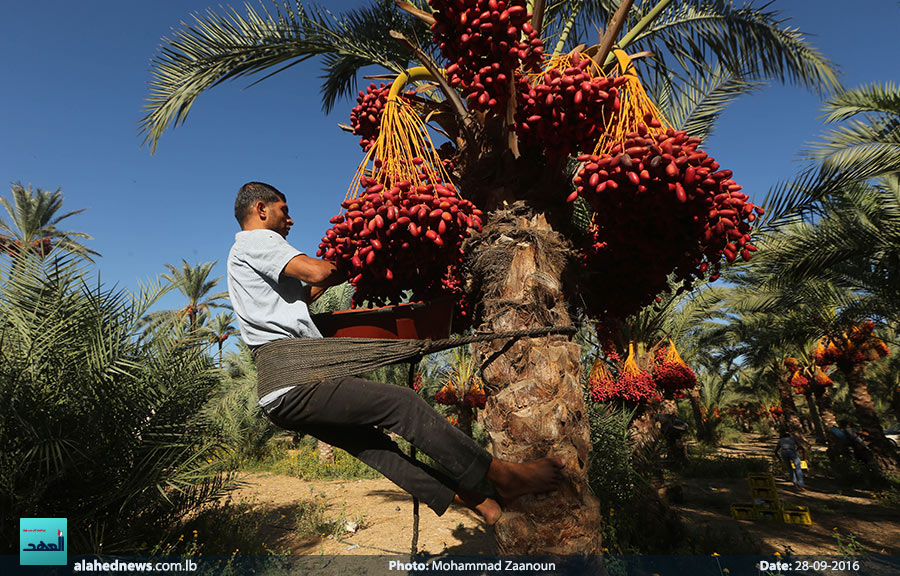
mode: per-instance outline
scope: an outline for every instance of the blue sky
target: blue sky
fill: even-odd
[[[319,106],[319,63],[306,62],[248,89],[249,79],[231,82],[200,96],[185,124],[164,134],[155,156],[141,144],[138,127],[150,77],[149,63],[164,36],[210,6],[221,12],[219,4],[205,0],[159,0],[152,2],[100,0],[79,1],[5,2],[0,30],[0,77],[5,82],[0,97],[0,195],[8,197],[7,182],[18,181],[46,189],[62,188],[66,210],[88,209],[63,227],[93,235],[88,245],[102,254],[97,264],[104,282],[131,289],[165,271],[165,263],[217,261],[216,275],[224,275],[224,261],[238,226],[233,217],[233,198],[239,185],[250,180],[268,181],[286,193],[296,222],[289,239],[298,249],[314,253],[362,157],[356,138],[336,128],[347,121],[353,102],[343,101],[326,117]],[[773,86],[741,99],[728,110],[705,148],[735,175],[754,200],[761,201],[769,188],[797,172],[796,153],[822,130],[820,99],[796,87]],[[777,0],[773,5],[842,69],[844,86],[900,80],[899,4],[892,0],[815,0]],[[359,2],[335,1],[320,4],[338,12]],[[180,299],[170,295],[162,303],[175,308]]]

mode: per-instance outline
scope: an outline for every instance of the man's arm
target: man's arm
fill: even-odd
[[[326,291],[328,287],[316,286],[310,286],[309,291],[309,299],[307,303],[310,304],[314,302]]]
[[[301,254],[291,259],[284,267],[282,274],[298,279],[312,286],[311,295],[313,299],[321,295],[325,288],[339,284],[346,280],[346,274],[329,261],[314,258]]]

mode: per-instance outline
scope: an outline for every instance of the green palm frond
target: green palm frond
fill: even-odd
[[[138,294],[112,291],[86,278],[88,262],[76,255],[60,252],[43,257],[23,251],[8,260],[0,261],[0,455],[0,505],[13,513],[28,517],[48,505],[69,517],[73,546],[89,552],[99,532],[115,529],[115,535],[104,539],[104,549],[136,549],[139,527],[157,525],[212,497],[225,481],[217,454],[222,447],[207,434],[195,411],[208,394],[213,381],[209,358],[199,350],[170,345],[165,334],[157,339],[139,337],[139,321],[164,290],[161,285],[143,286]]]
[[[844,121],[844,124],[826,132],[806,153],[811,162],[795,180],[778,185],[770,191],[764,203],[767,212],[757,224],[757,229],[772,230],[780,224],[821,216],[828,198],[838,198],[853,192],[860,182],[869,181],[870,186],[883,188],[891,182],[897,182],[900,166],[900,88],[890,82],[884,85],[874,84],[837,94],[826,103],[829,121]]]
[[[310,307],[311,313],[315,314],[331,312],[350,309],[352,299],[355,289],[351,284],[346,282],[339,285],[328,288]]]
[[[372,6],[352,11],[340,18],[323,9],[307,9],[301,2],[261,5],[257,9],[247,4],[243,15],[232,9],[221,15],[211,11],[194,15],[194,23],[174,32],[173,38],[165,38],[158,54],[151,62],[153,77],[140,131],[153,152],[165,128],[183,123],[197,97],[203,92],[226,81],[268,71],[272,75],[318,55],[328,55],[323,92],[324,108],[329,111],[339,96],[350,93],[355,87],[355,73],[365,65],[379,65],[395,72],[403,71],[410,54],[387,34],[393,26],[413,38],[420,36],[426,38],[424,25],[411,20],[393,7],[392,3],[382,0]]]
[[[825,122],[830,123],[843,121],[860,114],[873,113],[900,116],[900,87],[891,81],[884,84],[876,83],[865,85],[838,93],[827,102]]]
[[[78,232],[58,230],[57,225],[72,216],[82,213],[84,209],[58,215],[64,201],[60,188],[52,192],[38,188],[26,187],[19,182],[11,184],[11,201],[0,197],[0,204],[11,218],[8,222],[0,217],[0,233],[8,234],[5,242],[16,241],[21,246],[29,247],[32,243],[46,239],[51,242],[51,248],[75,254],[93,262],[92,257],[100,254],[80,244],[79,239],[92,239],[89,235]],[[0,248],[4,243],[4,236],[0,234]]]
[[[667,105],[660,110],[676,129],[685,130],[691,136],[707,140],[712,133],[716,122],[728,106],[741,95],[748,94],[764,86],[764,82],[743,79],[744,75],[735,75],[718,64],[713,68],[701,70],[699,74],[684,85],[672,88],[673,96],[666,100]]]
[[[366,66],[375,65],[399,73],[408,68],[412,56],[409,50],[390,35],[391,30],[396,31],[417,42],[427,53],[431,51],[432,35],[427,25],[418,19],[412,18],[396,8],[391,0],[379,0],[370,6],[347,12],[340,19],[332,17],[333,21],[329,21],[317,10],[309,21],[309,31],[311,35],[316,35],[333,44],[333,49],[323,56],[323,71],[322,100],[324,112],[330,113],[338,99],[354,95],[357,88],[357,73]],[[420,9],[430,9],[427,2],[412,2]]]
[[[693,70],[709,65],[711,57],[736,78],[755,79],[772,79],[799,84],[819,93],[827,93],[840,87],[834,65],[809,43],[797,29],[789,27],[776,11],[767,11],[749,6],[737,7],[729,0],[696,0],[669,4],[655,21],[637,35],[629,48],[633,50],[650,50],[658,55],[658,59],[646,61],[648,66],[658,66],[672,74],[675,69],[664,62],[670,56],[690,78]],[[634,14],[634,18],[641,18],[653,8],[653,3],[641,3],[640,9]]]
[[[820,180],[837,180],[838,185],[843,183],[874,178],[882,175],[900,172],[900,116],[884,120],[875,125],[859,121],[849,121],[841,127],[831,130],[825,134],[826,141],[815,143],[809,154],[812,159],[821,161],[821,169]]]
[[[771,188],[766,194],[761,204],[765,211],[763,215],[757,218],[754,227],[758,234],[769,234],[781,226],[791,224],[808,219],[821,212],[820,193],[822,182],[819,168],[812,167],[805,169],[796,177],[792,180],[780,183]]]
[[[233,9],[225,15],[219,15],[210,10],[204,15],[194,14],[194,25],[176,31],[172,39],[164,38],[159,53],[151,62],[153,78],[150,82],[150,94],[145,109],[147,113],[140,124],[145,144],[149,142],[153,151],[166,126],[183,124],[194,101],[200,93],[229,79],[241,77],[292,61],[297,63],[327,50],[321,44],[306,40],[305,26],[306,10],[298,3],[294,6],[286,4],[272,12],[262,6],[256,9],[248,5],[246,15],[242,16]]]
[[[222,301],[228,298],[227,291],[210,294],[220,281],[221,277],[210,279],[209,275],[217,262],[205,262],[194,265],[189,264],[184,259],[180,269],[170,264],[165,264],[169,272],[160,276],[169,282],[184,295],[188,302],[188,306],[198,311],[202,309],[207,311],[212,308],[227,306]]]

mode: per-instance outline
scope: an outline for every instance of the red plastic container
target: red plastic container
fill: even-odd
[[[341,337],[403,339],[430,339],[435,340],[449,337],[454,302],[451,297],[427,302],[419,302],[368,309],[359,309],[312,315],[312,319],[324,337]]]

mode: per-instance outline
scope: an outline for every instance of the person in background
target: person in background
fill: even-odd
[[[854,456],[857,460],[867,464],[872,464],[874,461],[874,457],[866,442],[860,435],[858,431],[846,420],[840,420],[839,425]]]
[[[790,474],[789,478],[795,487],[801,490],[805,490],[802,470],[801,457],[805,460],[806,456],[805,450],[799,442],[786,431],[782,431],[775,450],[776,456],[780,458],[788,467]]]

